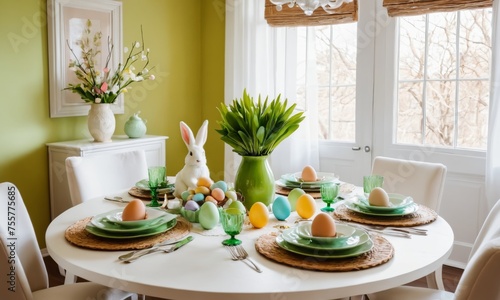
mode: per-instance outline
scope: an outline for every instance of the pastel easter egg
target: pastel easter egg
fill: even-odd
[[[314,199],[311,195],[307,194],[305,194],[300,196],[297,200],[296,209],[299,216],[304,219],[307,219],[311,217],[315,214],[316,210],[316,203]]]
[[[239,209],[242,213],[246,213],[246,208],[241,201],[239,201],[235,200],[230,203],[228,207],[230,208],[234,208]]]
[[[199,177],[197,181],[197,186],[203,186],[209,188],[213,184],[213,180],[207,177]]]
[[[212,184],[211,188],[212,190],[216,188],[219,188],[225,192],[228,190],[228,187],[226,182],[224,181],[218,181],[213,184]]]
[[[205,197],[205,195],[201,193],[197,193],[193,196],[192,200],[197,201],[195,202],[200,202],[204,201]]]
[[[249,211],[249,219],[251,224],[256,228],[261,228],[265,226],[266,226],[269,220],[269,212],[267,206],[261,202],[255,202],[251,207]]]
[[[187,210],[193,211],[197,211],[200,208],[198,203],[192,200],[188,200],[190,201],[187,201],[184,207]]]
[[[198,219],[200,224],[203,228],[208,230],[214,228],[219,222],[219,212],[217,207],[218,206],[213,203],[209,201],[203,204],[200,208]]]
[[[284,221],[291,213],[291,209],[289,201],[285,197],[281,196],[277,196],[272,205],[272,211],[277,220]]]
[[[305,194],[305,191],[299,188],[293,188],[288,195],[288,200],[290,204],[291,210],[291,211],[295,211],[296,210],[296,206],[297,200],[301,195]]]
[[[218,201],[211,196],[206,196],[204,201],[207,202],[211,202],[217,205],[218,203]]]
[[[195,194],[202,193],[200,194],[206,195],[210,195],[210,189],[208,187],[204,186],[200,186],[196,187],[194,191],[195,191]]]
[[[232,200],[235,201],[237,200],[237,195],[236,191],[232,190],[229,190],[225,192],[225,195],[227,198]]]
[[[182,200],[187,201],[189,196],[190,195],[191,195],[190,191],[188,190],[184,191],[181,194],[181,196]]]
[[[225,195],[224,191],[220,188],[216,188],[211,191],[211,196],[218,201],[221,201],[225,199]]]

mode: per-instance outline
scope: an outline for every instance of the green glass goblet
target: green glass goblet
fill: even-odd
[[[363,187],[365,195],[368,196],[372,190],[376,187],[382,187],[384,181],[384,177],[379,175],[369,175],[363,177]]]
[[[158,201],[158,195],[157,190],[165,180],[166,170],[167,169],[163,166],[157,166],[153,167],[149,167],[148,169],[148,173],[149,179],[148,177],[149,186],[151,194],[151,202],[146,206],[153,207],[157,207],[161,206]]]
[[[230,237],[230,238],[223,241],[222,240],[222,244],[228,246],[233,246],[241,244],[241,240],[236,239],[235,236],[241,232],[243,225],[245,217],[245,213],[243,213],[240,209],[234,208],[228,208],[221,211],[221,222],[223,229]]]
[[[321,211],[326,212],[333,212],[334,208],[330,206],[330,205],[334,203],[338,195],[339,191],[339,185],[338,185],[334,183],[330,184],[325,184],[321,185],[320,190],[322,201],[326,203],[326,207],[321,208]]]

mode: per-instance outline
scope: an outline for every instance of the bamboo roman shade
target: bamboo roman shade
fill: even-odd
[[[389,16],[394,17],[419,15],[436,12],[447,12],[456,11],[464,9],[474,9],[492,7],[492,0],[384,0],[383,5],[387,10]]]
[[[333,14],[326,13],[321,7],[315,10],[312,16],[307,16],[301,8],[297,6],[291,8],[287,5],[283,5],[282,11],[277,11],[276,6],[269,1],[271,0],[266,0],[265,9],[265,17],[269,26],[282,27],[286,26],[290,27],[299,26],[314,26],[338,24],[353,22],[357,21],[358,0],[354,0],[350,3],[345,3],[340,7],[335,10]]]

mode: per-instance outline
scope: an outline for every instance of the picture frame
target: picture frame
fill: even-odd
[[[122,34],[122,2],[110,0],[47,0],[47,9],[48,35],[50,110],[50,117],[52,118],[88,115],[90,104],[81,99],[79,95],[69,90],[65,90],[69,83],[78,83],[75,73],[69,67],[69,63],[73,56],[69,46],[75,47],[75,41],[80,38],[87,20],[92,20],[92,32],[102,32],[102,52],[101,59],[96,63],[103,66],[108,52],[108,37],[113,46],[110,61],[112,67],[122,61],[122,51],[123,47]],[[124,102],[123,95],[120,95],[112,106],[114,114],[124,114]]]

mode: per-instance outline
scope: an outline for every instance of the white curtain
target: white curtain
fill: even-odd
[[[500,112],[500,26],[500,0],[493,0],[492,43],[493,54],[491,69],[492,69],[491,78],[490,105],[489,124],[488,128],[489,132],[487,153],[486,166],[486,194],[490,210],[499,198],[500,200]]]
[[[225,65],[225,101],[227,105],[234,99],[242,97],[244,88],[252,96],[256,98],[260,95],[272,99],[281,94],[282,99],[288,99],[289,104],[294,102],[296,97],[296,31],[292,29],[270,27],[265,20],[264,15],[265,0],[226,0],[226,42]],[[279,178],[283,174],[301,171],[305,165],[311,165],[319,170],[319,159],[317,141],[317,110],[314,106],[315,100],[311,98],[306,109],[306,119],[301,124],[300,128],[291,136],[280,144],[271,155],[269,161],[275,177]],[[234,182],[234,176],[239,165],[240,158],[226,144],[225,151],[225,181]]]

